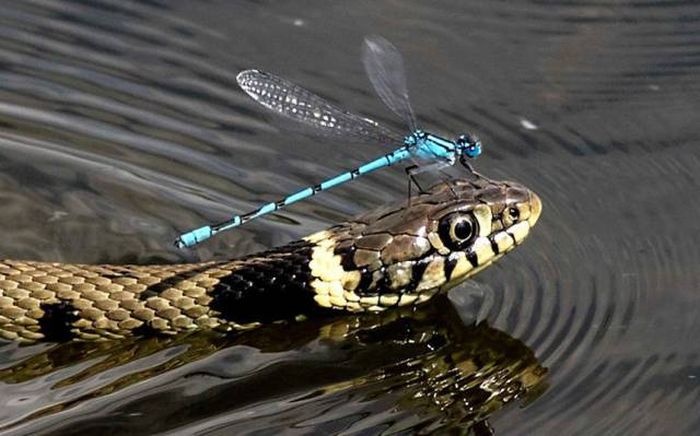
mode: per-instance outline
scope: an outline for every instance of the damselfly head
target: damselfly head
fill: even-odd
[[[458,135],[458,137],[455,140],[461,154],[465,155],[471,158],[475,158],[481,154],[482,148],[481,142],[477,136],[469,133]]]

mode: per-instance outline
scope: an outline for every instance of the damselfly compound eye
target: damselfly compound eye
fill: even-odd
[[[455,142],[464,154],[471,158],[475,158],[481,154],[481,142],[477,136],[467,133],[458,136],[455,140]]]

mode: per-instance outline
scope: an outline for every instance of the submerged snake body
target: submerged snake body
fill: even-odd
[[[371,311],[424,302],[441,290],[455,285],[484,268],[523,241],[538,218],[541,210],[540,199],[525,187],[512,182],[495,182],[482,177],[471,180],[460,180],[436,186],[429,193],[413,198],[410,205],[403,203],[381,209],[275,249],[236,260],[173,265],[87,265],[8,260],[0,261],[0,337],[25,341],[118,338],[133,334],[174,333],[200,328],[242,329],[269,322],[292,319],[334,309],[356,312]]]

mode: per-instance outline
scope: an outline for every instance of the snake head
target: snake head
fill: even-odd
[[[540,216],[542,204],[537,194],[516,182],[496,181],[477,175],[473,179],[456,180],[436,185],[426,193],[411,199],[410,205],[404,201],[311,236],[307,240],[316,244],[310,264],[313,280],[311,285],[316,294],[314,298],[321,306],[353,311],[374,310],[423,302],[442,290],[452,287],[486,267],[523,242]]]

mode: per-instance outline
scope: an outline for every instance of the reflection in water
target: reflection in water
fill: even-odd
[[[354,430],[420,431],[431,432],[447,428],[488,430],[487,417],[515,399],[533,398],[543,390],[546,370],[540,366],[531,350],[521,342],[484,324],[465,326],[448,299],[441,297],[421,307],[364,316],[338,317],[289,325],[274,325],[230,337],[212,332],[201,332],[179,337],[95,343],[71,343],[56,345],[0,368],[0,381],[11,384],[29,384],[35,380],[44,380],[54,399],[24,410],[22,420],[6,420],[3,428],[44,429],[49,421],[51,431],[77,433],[89,431],[106,417],[99,414],[66,424],[59,413],[111,394],[109,403],[119,406],[110,411],[149,414],[148,429],[135,425],[131,430],[137,433],[163,430],[200,421],[195,430],[202,431],[211,426],[236,434],[251,429],[274,429],[279,421],[295,420],[295,425],[330,429],[345,421]],[[181,391],[191,391],[180,405],[156,408],[145,403],[169,395],[168,390],[150,389],[151,384],[138,384],[196,363],[199,368],[191,370],[176,383]],[[235,356],[237,348],[247,350],[237,368],[206,365],[207,358],[219,353]],[[334,402],[357,404],[357,413],[351,418],[333,415]],[[268,407],[281,399],[293,405],[269,414]],[[255,365],[252,350],[267,364]],[[336,365],[336,371],[328,371],[328,365]],[[334,356],[330,361],[319,354]],[[318,414],[328,406],[327,413]]]

